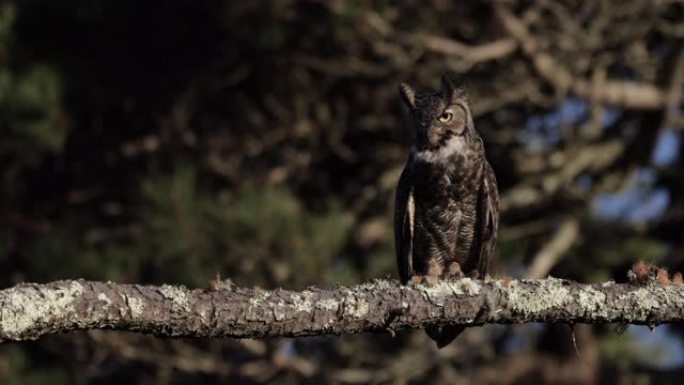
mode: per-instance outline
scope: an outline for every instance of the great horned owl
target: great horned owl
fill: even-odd
[[[465,275],[484,278],[496,242],[498,223],[498,192],[494,172],[486,159],[482,139],[475,130],[465,91],[456,88],[445,74],[441,82],[441,89],[435,93],[416,93],[409,85],[401,84],[399,90],[409,110],[410,121],[415,134],[415,139],[397,187],[395,206],[395,242],[399,273],[402,284],[416,278],[432,284],[435,280]],[[451,342],[465,327],[458,325],[428,327],[425,331],[441,348]]]

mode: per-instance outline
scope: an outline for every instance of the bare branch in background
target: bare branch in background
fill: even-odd
[[[527,274],[527,278],[542,278],[548,275],[552,268],[561,260],[563,256],[575,242],[579,235],[579,221],[575,218],[567,218],[561,225],[550,240],[543,246],[535,256]]]
[[[641,82],[631,82],[611,80],[606,80],[600,88],[592,86],[592,82],[588,80],[577,78],[554,59],[552,55],[543,51],[535,39],[525,26],[523,22],[504,6],[497,4],[496,9],[497,16],[508,33],[517,40],[524,53],[528,56],[539,75],[561,91],[571,91],[579,96],[602,103],[637,109],[659,109],[666,106],[666,92],[655,85]]]
[[[478,45],[470,45],[450,38],[422,33],[414,33],[399,31],[395,29],[380,15],[376,12],[368,11],[365,16],[366,22],[377,32],[385,38],[392,39],[396,39],[403,43],[420,49],[434,52],[446,55],[459,57],[468,62],[475,63],[505,58],[516,50],[518,45],[515,39],[511,38],[506,38]]]
[[[473,62],[481,62],[503,58],[514,52],[517,47],[516,41],[512,39],[503,39],[475,46],[468,45],[454,40],[438,36],[428,35],[415,35],[408,39],[414,43],[428,50],[448,55],[452,55],[461,57],[466,60]]]
[[[500,205],[502,212],[514,209],[518,209],[538,203],[568,187],[584,172],[588,171],[597,172],[608,168],[621,156],[624,150],[624,143],[619,140],[611,140],[600,144],[588,144],[571,148],[538,158],[529,156],[518,162],[522,172],[532,172],[547,171],[534,183],[522,183],[511,188],[502,195]]]
[[[684,91],[684,44],[681,44],[676,55],[670,82],[670,86],[666,101],[666,115],[662,125],[666,128],[669,128],[674,125],[679,112],[679,107],[682,103]]]

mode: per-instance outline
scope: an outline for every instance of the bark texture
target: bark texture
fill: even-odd
[[[622,323],[652,325],[684,321],[684,285],[648,283],[643,285],[608,283],[584,284],[553,278],[534,280],[491,280],[481,281],[466,278],[456,281],[445,281],[430,287],[419,285],[402,286],[393,281],[380,280],[352,287],[312,288],[299,292],[280,289],[269,291],[256,289],[234,288],[190,289],[180,286],[147,286],[74,280],[40,284],[28,283],[0,291],[0,341],[34,339],[44,335],[91,329],[116,329],[173,337],[221,337],[254,338],[392,331],[403,328],[420,328],[430,324],[467,324],[544,322],[559,323]]]

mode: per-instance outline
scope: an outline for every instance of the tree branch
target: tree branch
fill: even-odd
[[[577,78],[560,64],[549,54],[543,51],[533,36],[522,21],[515,16],[506,6],[499,4],[495,8],[496,14],[504,28],[510,36],[517,40],[522,50],[530,59],[534,67],[541,77],[558,89],[565,91],[569,90],[582,97],[602,103],[637,109],[660,109],[666,106],[666,91],[652,84],[641,82],[633,82],[614,80],[606,80],[600,88],[594,87],[588,80]]]
[[[419,285],[402,286],[392,281],[380,280],[356,286],[330,289],[311,288],[300,292],[279,289],[270,291],[240,288],[214,289],[190,289],[180,286],[147,286],[86,281],[61,281],[45,284],[23,284],[0,291],[0,341],[34,339],[44,335],[91,329],[116,329],[173,337],[216,337],[259,338],[281,336],[299,336],[391,331],[402,328],[420,328],[430,324],[460,323],[465,324],[545,322],[560,323],[606,323],[657,324],[684,321],[684,285],[661,285],[650,283],[642,286],[612,283],[584,284],[552,278],[540,280],[493,280],[479,281],[465,278],[457,281],[444,281],[430,287]]]
[[[527,273],[527,278],[541,278],[547,275],[562,258],[573,245],[579,237],[580,224],[577,218],[572,217],[565,219],[553,236],[537,253],[533,259]]]

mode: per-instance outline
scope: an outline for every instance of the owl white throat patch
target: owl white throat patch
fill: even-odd
[[[465,136],[453,136],[441,147],[436,150],[429,150],[417,151],[414,145],[411,149],[416,159],[417,159],[427,163],[437,163],[449,160],[450,156],[456,153],[462,152],[466,149]]]

